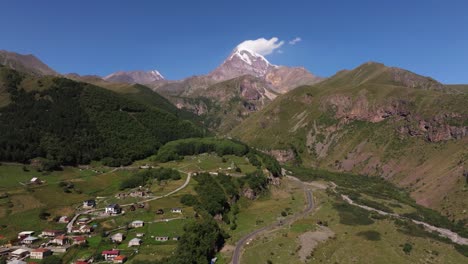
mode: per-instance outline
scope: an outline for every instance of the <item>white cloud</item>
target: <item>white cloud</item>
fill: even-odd
[[[239,49],[244,49],[249,50],[264,56],[271,54],[273,51],[281,47],[284,43],[284,41],[279,41],[278,37],[274,37],[268,40],[264,38],[260,38],[255,40],[247,40],[241,43],[236,47]]]
[[[283,50],[279,49],[277,52],[277,53],[282,54],[283,52]]]
[[[303,40],[299,37],[297,37],[289,41],[289,43],[290,45],[294,45],[299,42]]]

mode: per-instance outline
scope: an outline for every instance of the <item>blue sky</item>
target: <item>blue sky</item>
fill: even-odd
[[[171,80],[209,72],[222,62],[235,46],[245,40],[276,37],[285,43],[266,57],[274,64],[305,67],[315,74],[322,76],[329,76],[342,69],[350,69],[370,60],[408,69],[417,73],[433,77],[445,83],[468,83],[468,1],[397,0],[389,1],[352,0],[331,1],[245,1],[241,0],[233,1],[182,1],[178,0],[164,1],[88,1],[30,1],[1,1],[1,17],[0,48],[21,53],[32,53],[61,73],[76,72],[80,74],[91,74],[106,75],[117,70],[156,69]],[[292,45],[287,42],[299,36],[303,40]]]

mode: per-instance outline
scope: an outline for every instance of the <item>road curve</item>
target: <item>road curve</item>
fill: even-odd
[[[263,232],[276,227],[283,225],[289,224],[295,221],[300,218],[305,216],[310,213],[314,209],[314,205],[312,193],[310,189],[305,190],[306,194],[307,205],[305,209],[300,213],[293,216],[285,220],[279,221],[272,224],[259,229],[255,230],[241,238],[236,244],[232,259],[232,264],[240,264],[241,254],[242,256],[242,250],[246,243],[250,241]]]
[[[187,173],[187,178],[183,185],[182,185],[176,189],[164,195],[160,196],[153,197],[145,200],[139,201],[139,203],[145,203],[151,201],[156,200],[167,197],[173,194],[178,192],[186,187],[189,183],[191,179],[192,173],[188,172],[190,173]],[[80,212],[76,213],[69,223],[67,225],[67,232],[70,233],[72,232],[73,226],[76,220],[79,216],[83,214],[87,214],[98,211],[103,210],[105,210],[105,208],[94,208],[96,209],[92,209],[82,212]],[[129,206],[135,203],[127,203],[129,204],[124,204],[119,206],[123,207]]]

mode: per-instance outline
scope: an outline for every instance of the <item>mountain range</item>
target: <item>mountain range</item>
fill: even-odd
[[[465,188],[468,181],[468,107],[468,85],[445,85],[433,79],[402,69],[374,62],[367,62],[351,70],[343,70],[328,78],[317,77],[303,68],[273,65],[264,57],[252,51],[237,47],[217,68],[205,75],[194,76],[181,80],[167,80],[157,71],[141,71],[117,72],[104,77],[89,75],[67,74],[61,76],[82,83],[87,83],[107,89],[121,97],[134,101],[146,109],[162,108],[176,118],[204,126],[217,135],[233,137],[272,154],[283,163],[382,177],[408,190],[419,203],[438,210],[453,219],[467,219],[468,195]],[[0,63],[32,77],[22,78],[20,87],[27,90],[46,89],[48,83],[59,74],[33,56],[0,51]],[[12,100],[12,94],[0,84],[0,106],[7,107]],[[38,83],[38,77],[44,87],[30,88]],[[194,127],[190,126],[193,134],[202,133]]]

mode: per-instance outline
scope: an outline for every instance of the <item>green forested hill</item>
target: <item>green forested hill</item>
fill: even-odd
[[[366,63],[352,70],[342,71],[317,85],[300,87],[279,97],[261,111],[252,115],[233,130],[232,135],[253,146],[271,151],[284,161],[295,159],[307,166],[316,167],[336,171],[346,171],[359,174],[380,176],[408,189],[420,204],[435,208],[456,219],[468,219],[467,207],[468,195],[466,191],[468,184],[465,171],[468,165],[468,95],[451,86],[445,86],[430,78],[418,75],[402,69],[394,68],[377,63]]]
[[[42,157],[64,164],[86,163],[92,160],[108,157],[115,159],[113,164],[126,163],[131,160],[141,158],[155,152],[161,144],[176,139],[203,135],[204,131],[189,121],[181,119],[174,114],[167,111],[167,105],[162,107],[153,106],[149,103],[142,103],[124,96],[96,86],[67,79],[51,77],[37,78],[21,74],[3,66],[0,70],[0,92],[4,107],[0,108],[0,160],[9,161],[26,161],[36,157]]]

